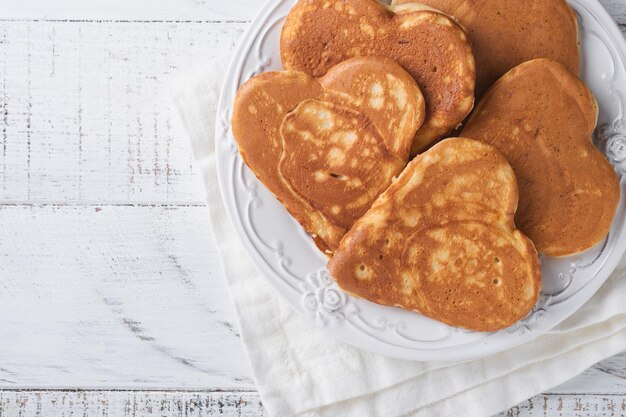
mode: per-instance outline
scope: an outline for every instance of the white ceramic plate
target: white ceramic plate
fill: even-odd
[[[612,162],[621,178],[622,197],[609,236],[596,247],[580,255],[561,259],[542,258],[543,291],[539,301],[530,315],[510,328],[493,333],[478,333],[453,328],[415,313],[378,305],[348,296],[334,284],[325,268],[326,260],[306,233],[243,163],[232,135],[230,122],[232,102],[239,86],[254,75],[264,71],[280,69],[279,36],[285,16],[297,0],[273,0],[266,5],[243,38],[233,58],[220,98],[216,131],[216,148],[220,186],[227,210],[251,258],[261,273],[295,308],[336,337],[359,348],[397,358],[427,361],[435,360],[454,361],[481,357],[516,346],[535,338],[557,325],[581,307],[599,288],[609,276],[626,250],[625,212],[626,184],[622,176],[626,169],[626,125],[624,119],[624,100],[626,96],[626,44],[619,30],[603,7],[596,0],[570,0],[579,17],[582,55],[581,74],[597,98],[600,110],[596,144]]]

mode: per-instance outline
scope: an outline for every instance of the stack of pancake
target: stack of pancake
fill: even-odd
[[[593,95],[578,77],[579,56],[576,16],[564,0],[422,0],[425,4],[396,0],[390,7],[373,0],[300,0],[292,9],[283,26],[280,45],[284,71],[261,74],[244,83],[235,98],[232,127],[243,160],[313,238],[318,247],[329,257],[329,273],[346,292],[373,302],[414,311],[451,325],[478,331],[492,331],[508,327],[527,315],[540,295],[541,281],[538,253],[548,256],[569,256],[591,248],[607,236],[621,195],[617,174],[591,141],[599,113]]]

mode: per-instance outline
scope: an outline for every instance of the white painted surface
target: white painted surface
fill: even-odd
[[[0,19],[27,20],[89,20],[166,21],[243,21],[252,19],[264,0],[228,0],[224,1],[212,0],[112,0],[103,1],[99,0],[0,0]]]
[[[256,393],[240,392],[175,392],[91,391],[87,392],[47,391],[28,391],[24,392],[0,392],[0,417],[13,417],[34,416],[41,417],[90,416],[135,417],[139,416],[170,417],[195,416],[200,417],[222,415],[226,417],[263,417],[265,413]]]
[[[258,10],[267,0],[135,0],[110,0],[106,1],[96,0],[0,0],[0,20],[83,20],[102,21],[106,20],[123,21],[192,21],[196,22],[227,21],[248,21],[255,17]],[[626,6],[622,0],[599,0],[615,18],[618,23],[626,23]]]
[[[186,204],[203,202],[203,190],[198,186],[187,141],[177,128],[175,115],[170,111],[167,92],[168,80],[190,67],[210,64],[219,49],[231,49],[246,27],[245,23],[73,22],[0,21],[0,120],[3,124],[0,130],[0,172],[1,202],[91,203],[100,202],[109,204],[148,203]]]
[[[0,206],[0,251],[2,274],[0,285],[0,387],[168,387],[218,389],[253,389],[249,368],[240,343],[236,322],[223,280],[215,245],[210,236],[206,210],[201,206],[24,206]]]
[[[267,417],[257,394],[253,392],[163,391],[14,391],[0,393],[0,417],[21,417],[26,416],[49,417],[81,416],[150,417],[206,417],[219,415],[226,417]],[[580,394],[567,395],[553,394],[544,394],[525,401],[496,417],[548,417],[552,416],[567,417],[620,417],[626,414],[626,401],[622,395],[605,395],[601,396]]]
[[[164,87],[171,76],[195,65],[209,65],[219,48],[231,49],[262,2],[258,0],[144,0],[107,2],[68,0],[0,0],[0,389],[0,417],[19,415],[61,416],[89,412],[105,415],[263,415],[236,328],[236,320],[221,274],[215,243],[211,237],[199,177],[193,166],[189,149],[165,98]],[[578,377],[509,411],[510,416],[626,415],[626,354],[599,364]],[[173,391],[14,391],[19,388],[57,388],[160,389]],[[619,23],[626,23],[626,0],[602,0]]]

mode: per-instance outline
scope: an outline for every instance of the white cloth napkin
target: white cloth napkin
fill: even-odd
[[[213,70],[189,76],[173,90],[174,100],[192,144],[195,157],[203,173],[212,227],[221,253],[223,268],[238,315],[241,333],[252,367],[256,384],[266,411],[273,417],[303,416],[314,417],[450,416],[455,417],[490,416],[571,378],[595,363],[626,349],[626,261],[622,261],[613,275],[593,298],[580,310],[550,333],[520,347],[482,359],[456,364],[411,362],[391,359],[359,350],[336,340],[294,311],[270,286],[252,265],[224,209],[217,181],[214,148],[214,129],[216,104],[227,58],[212,61]]]

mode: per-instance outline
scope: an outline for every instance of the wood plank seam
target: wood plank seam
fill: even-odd
[[[112,201],[94,201],[74,202],[52,201],[14,201],[6,202],[0,201],[0,207],[43,207],[47,206],[54,207],[178,207],[182,208],[187,207],[206,207],[205,203],[196,201],[167,203],[163,201],[148,201],[133,203],[134,202]]]
[[[171,20],[167,19],[154,19],[150,20],[128,19],[20,19],[0,18],[0,23],[7,22],[30,23],[131,23],[146,24],[155,23],[159,24],[163,23],[186,24],[247,24],[251,22],[251,20],[234,20],[230,19],[218,20],[181,20],[175,19]]]

